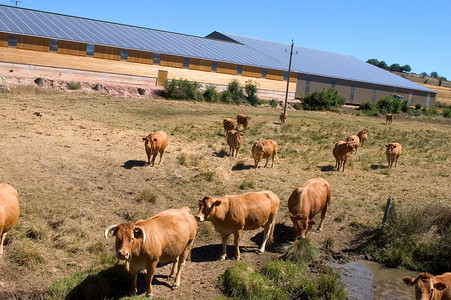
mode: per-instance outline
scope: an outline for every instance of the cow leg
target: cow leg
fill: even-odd
[[[328,209],[327,202],[326,204],[322,211],[321,212],[321,219],[316,231],[319,232],[321,232],[322,228],[322,225],[325,217],[327,213],[327,207]]]
[[[136,273],[131,273],[131,295],[133,296],[137,294],[137,279],[138,275],[137,273],[135,274]]]
[[[396,156],[395,161],[395,168],[397,165],[397,161],[399,157],[400,156]]]
[[[237,230],[233,233],[234,237],[235,253],[235,260],[240,260],[239,242],[239,238],[240,236],[241,230]]]
[[[149,151],[148,152],[146,148],[147,159],[148,157],[147,165],[150,165],[150,160],[151,154]]]
[[[235,152],[235,157],[237,157],[238,153],[239,147],[238,147]]]
[[[154,166],[154,164],[156,157],[158,153],[158,152],[154,154],[153,155],[152,159],[151,163],[152,161],[152,166]]]
[[[185,250],[178,258],[178,269],[177,273],[172,289],[176,289],[179,288],[180,285],[181,275],[182,270],[185,264],[186,259],[189,254],[191,250],[191,244],[187,246]]]
[[[257,251],[260,253],[264,253],[266,244],[272,237],[272,232],[274,228],[275,222],[275,215],[271,215],[268,220],[264,226],[264,239],[262,244],[259,250]]]
[[[260,160],[254,159],[255,163],[255,168],[258,169],[258,165],[259,161]]]
[[[346,165],[347,158],[345,158],[343,159],[342,168],[342,172],[344,172],[345,168],[345,163]]]
[[[160,152],[160,156],[159,163],[160,165],[162,161],[162,157],[164,153],[164,150]]]
[[[225,260],[225,259],[227,256],[226,251],[228,240],[229,235],[224,235],[226,236],[222,236],[223,246],[221,255],[220,260]]]
[[[179,259],[179,257],[177,257],[173,260],[173,264],[171,272],[169,276],[168,277],[168,278],[172,278],[175,274],[177,271],[177,266]]]
[[[155,272],[158,261],[154,261],[147,265],[147,272],[145,280],[146,280],[146,297],[152,297],[153,294],[152,289],[151,283]]]
[[[7,234],[7,232],[3,232],[5,233],[2,233],[1,237],[0,246],[0,258],[3,254],[3,244]],[[3,228],[0,231],[1,233],[3,229]]]
[[[264,168],[266,168],[269,162],[269,158],[270,160],[269,156],[266,160],[266,162]]]

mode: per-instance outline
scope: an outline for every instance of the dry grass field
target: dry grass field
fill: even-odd
[[[427,84],[420,84],[422,85],[433,90],[437,91],[437,98],[436,96],[437,102],[441,102],[447,104],[447,105],[451,105],[451,88],[447,87],[433,85]]]
[[[114,239],[104,240],[103,233],[107,225],[147,218],[165,209],[187,205],[197,214],[197,201],[205,195],[217,196],[270,189],[280,197],[281,203],[276,229],[276,245],[260,256],[255,253],[262,238],[260,231],[246,232],[242,238],[242,259],[257,265],[280,255],[280,247],[292,239],[292,226],[287,208],[287,199],[293,190],[311,178],[322,177],[332,184],[332,202],[321,233],[311,232],[308,237],[320,248],[327,241],[336,255],[358,248],[362,242],[361,233],[379,226],[383,215],[382,207],[390,194],[398,206],[423,206],[438,202],[451,204],[451,121],[444,118],[432,120],[410,118],[396,119],[390,127],[381,118],[326,112],[290,111],[286,125],[279,124],[280,110],[274,108],[198,103],[157,99],[131,99],[80,93],[67,93],[21,87],[12,89],[11,94],[0,94],[0,181],[6,181],[19,191],[21,215],[16,227],[8,234],[4,257],[0,259],[0,300],[24,296],[37,299],[53,284],[72,280],[77,284],[88,274],[99,274],[107,270],[117,270],[126,276],[122,262],[115,267]],[[220,253],[220,238],[209,223],[201,223],[191,259],[186,265],[179,290],[171,291],[166,277],[170,270],[168,264],[159,268],[153,284],[155,296],[167,299],[210,299],[221,295],[216,279],[233,260],[217,261]],[[235,118],[239,112],[252,117],[237,159],[229,157],[222,126],[223,117]],[[336,142],[363,129],[368,132],[369,138],[357,154],[349,157],[345,173],[335,171],[332,149]],[[250,151],[252,143],[259,139],[273,139],[279,143],[279,159],[273,168],[254,169]],[[159,129],[169,134],[169,143],[161,165],[145,166],[146,157],[142,137]],[[402,143],[404,152],[395,168],[387,169],[384,145],[392,142]],[[110,297],[118,295],[102,294],[102,285],[97,284],[91,288],[97,297]],[[128,291],[127,282],[118,282],[122,296]],[[81,282],[89,287],[89,279]]]

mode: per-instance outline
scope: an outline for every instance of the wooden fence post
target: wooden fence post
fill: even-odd
[[[393,200],[391,196],[389,196],[387,200],[387,202],[385,210],[384,215],[381,226],[382,227],[380,227],[382,234],[385,228],[391,205],[392,200]]]

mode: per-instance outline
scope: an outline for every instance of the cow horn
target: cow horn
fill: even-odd
[[[141,231],[143,235],[143,239],[142,244],[144,244],[146,239],[146,234],[143,228],[139,226],[135,226],[135,230],[136,229],[142,230]]]
[[[112,225],[108,227],[105,231],[105,239],[109,238],[108,237],[108,234],[109,232],[117,227],[117,225]]]

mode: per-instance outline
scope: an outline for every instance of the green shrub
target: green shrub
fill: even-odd
[[[444,117],[447,118],[451,118],[451,108],[447,108],[449,109],[444,109],[443,114]]]
[[[217,102],[219,98],[218,93],[216,90],[216,86],[212,85],[207,85],[205,90],[203,94],[203,98],[208,102]]]
[[[257,83],[252,81],[253,80],[247,80],[244,87],[246,101],[252,105],[255,106],[259,104],[261,104],[260,101],[261,100],[257,97],[258,85]]]
[[[420,109],[422,108],[422,105],[419,103],[415,105],[415,109],[419,110]]]
[[[77,90],[81,88],[81,86],[80,82],[76,82],[72,81],[70,82],[69,83],[69,89],[73,90]]]
[[[298,103],[296,103],[292,106],[297,110],[302,110],[303,108],[303,107],[302,103],[296,102]]]
[[[280,102],[274,99],[273,99],[269,101],[269,105],[272,107],[274,107],[274,108],[278,106],[279,103]]]
[[[174,79],[170,80],[166,80],[163,85],[164,87],[163,96],[168,99],[185,100],[189,100],[200,101],[204,99],[200,90],[200,84],[196,82],[192,82],[185,79]]]
[[[220,101],[224,103],[233,103],[233,97],[232,93],[228,90],[224,90],[220,95]]]
[[[401,105],[402,106],[400,101],[391,96],[387,96],[380,98],[376,103],[376,107],[379,112],[383,114],[390,113],[399,113],[401,109]]]
[[[409,109],[409,103],[408,105],[409,101],[408,100],[404,100],[401,104],[401,111],[403,112],[407,112]]]
[[[378,114],[378,112],[374,104],[368,101],[360,105],[359,109],[363,111],[366,115],[370,116],[374,116]]]
[[[244,91],[243,87],[241,86],[238,80],[232,80],[228,85],[227,91],[229,91],[232,97],[232,101],[236,104],[239,104],[245,102],[245,98]]]
[[[346,103],[346,99],[338,94],[337,90],[329,88],[328,90],[324,89],[321,91],[315,91],[309,94],[304,98],[302,102],[303,104],[303,108],[307,110],[330,110],[333,108],[338,108]]]

